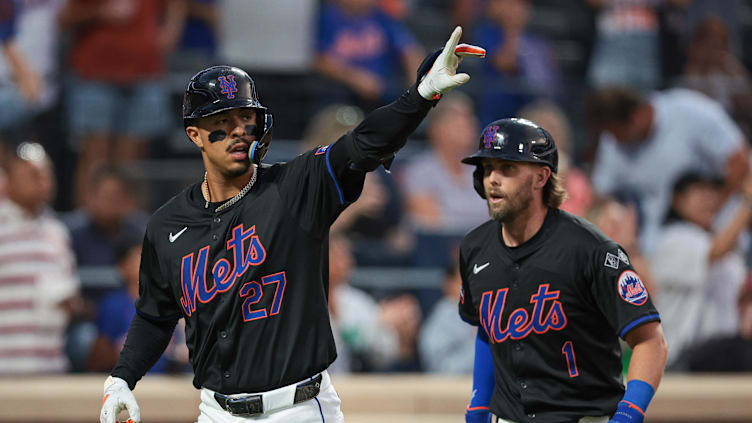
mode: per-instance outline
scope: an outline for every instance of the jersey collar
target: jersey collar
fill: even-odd
[[[559,214],[559,210],[554,208],[549,208],[541,228],[528,240],[516,247],[509,247],[504,243],[502,235],[502,226],[500,222],[496,222],[496,238],[501,247],[501,251],[515,262],[523,259],[538,250],[549,237],[552,232],[555,225],[556,218]]]

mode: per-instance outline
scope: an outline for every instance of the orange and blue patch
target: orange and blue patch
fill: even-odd
[[[620,297],[625,301],[633,305],[638,306],[645,304],[648,298],[648,293],[638,274],[632,270],[625,270],[620,275],[617,283],[617,287]]]

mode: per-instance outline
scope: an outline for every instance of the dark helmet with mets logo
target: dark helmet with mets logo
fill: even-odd
[[[553,139],[549,133],[539,125],[529,120],[517,118],[508,118],[494,121],[484,128],[480,136],[478,150],[471,155],[462,159],[462,163],[475,165],[476,169],[473,174],[473,182],[475,190],[485,199],[485,191],[483,185],[483,170],[481,165],[484,158],[535,163],[548,166],[556,174],[558,166],[558,152]]]
[[[182,113],[185,127],[189,126],[194,120],[232,109],[243,108],[252,108],[256,113],[257,118],[254,130],[255,139],[249,149],[249,157],[253,163],[260,164],[266,153],[272,140],[272,132],[273,120],[272,115],[268,110],[258,99],[254,81],[246,72],[239,68],[231,66],[214,66],[203,70],[194,75],[189,82],[184,96]]]

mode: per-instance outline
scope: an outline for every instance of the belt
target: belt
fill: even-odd
[[[609,416],[604,416],[596,417],[586,416],[578,420],[577,423],[605,423],[609,420]],[[506,420],[500,417],[497,417],[496,420],[497,423],[516,423],[510,420]]]
[[[263,399],[264,393],[256,394],[248,394],[226,395],[214,392],[214,397],[218,404],[225,410],[234,416],[247,417],[260,415],[264,413]],[[323,375],[319,374],[308,381],[302,382],[295,386],[294,400],[291,405],[306,401],[314,398],[319,394]]]

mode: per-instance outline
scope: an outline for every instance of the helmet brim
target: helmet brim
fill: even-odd
[[[510,157],[506,157],[504,154],[497,150],[491,149],[483,149],[477,151],[471,155],[462,159],[461,162],[465,164],[474,165],[480,165],[483,159],[487,158],[494,159],[502,160],[521,161],[517,159]]]
[[[525,158],[522,158],[518,155],[514,155],[506,154],[496,149],[484,149],[478,151],[471,155],[462,159],[461,162],[465,164],[480,166],[482,163],[483,159],[491,159],[530,163],[548,166],[556,174],[557,169],[544,160],[533,160]]]
[[[259,109],[264,111],[267,109],[257,101],[250,98],[237,98],[239,99],[227,100],[223,100],[219,102],[211,103],[206,104],[196,109],[191,115],[186,117],[191,119],[205,117],[217,114],[229,110],[241,108],[250,108]]]

